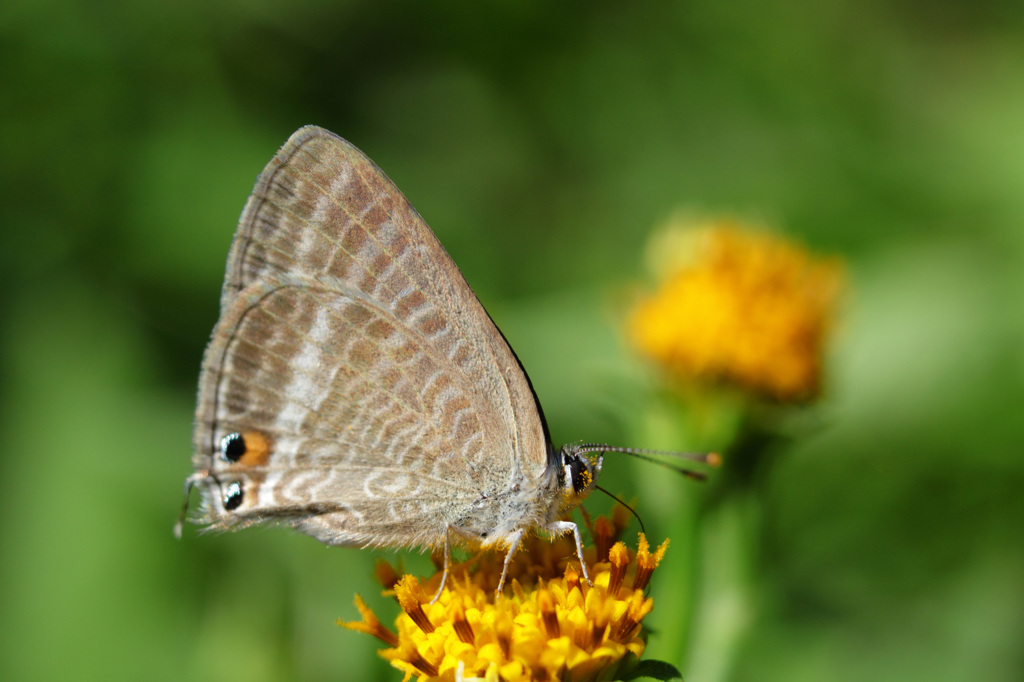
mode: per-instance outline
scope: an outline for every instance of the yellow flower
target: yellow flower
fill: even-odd
[[[650,253],[661,284],[658,290],[639,301],[630,313],[625,327],[630,341],[635,348],[681,380],[723,382],[778,401],[797,402],[815,398],[821,387],[822,358],[842,280],[841,268],[838,261],[814,258],[804,249],[777,236],[728,221],[694,224],[678,218],[652,239]]]
[[[414,576],[404,575],[392,590],[402,609],[395,622],[396,633],[384,627],[357,594],[356,604],[363,618],[361,622],[337,621],[346,628],[374,635],[389,646],[379,653],[405,674],[405,681],[473,679],[514,682],[533,680],[609,680],[636,663],[646,648],[641,623],[653,608],[653,600],[645,594],[652,573],[665,553],[667,540],[653,553],[642,533],[635,554],[621,542],[612,543],[626,523],[620,514],[613,521],[601,516],[594,525],[595,545],[585,552],[593,586],[582,580],[573,543],[566,539],[527,538],[510,571],[511,579],[501,595],[494,595],[503,562],[502,554],[485,554],[452,567],[447,586],[435,603],[428,603],[441,579],[440,572],[421,584]]]

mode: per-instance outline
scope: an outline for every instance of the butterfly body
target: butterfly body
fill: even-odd
[[[289,525],[330,545],[385,546],[446,546],[451,539],[473,545],[510,547],[510,556],[525,531],[536,526],[558,532],[576,530],[558,520],[590,492],[600,465],[570,450],[552,448],[543,415],[524,369],[446,252],[408,200],[371,161],[345,140],[318,127],[297,130],[263,171],[245,208],[229,254],[219,319],[204,358],[195,417],[192,483],[203,492],[204,522],[218,530],[269,522]]]

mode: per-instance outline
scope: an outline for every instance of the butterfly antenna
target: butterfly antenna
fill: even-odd
[[[717,452],[696,453],[656,450],[603,445],[594,443],[573,446],[576,454],[584,454],[594,452],[627,454],[637,458],[663,467],[697,481],[704,481],[708,478],[704,473],[676,464],[674,465],[657,458],[661,457],[687,460],[715,467],[721,465],[721,457]]]
[[[642,532],[646,535],[645,527],[639,515],[632,507],[616,495],[596,484],[595,488],[607,495],[624,507],[636,518],[640,526]]]

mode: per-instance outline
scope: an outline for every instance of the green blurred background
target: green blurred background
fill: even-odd
[[[679,664],[689,680],[1024,680],[1024,462],[1020,455],[1024,390],[1024,5],[1015,1],[659,2],[347,2],[276,0],[154,3],[8,0],[0,8],[0,402],[0,502],[4,516],[0,572],[0,679],[289,680],[400,679],[375,655],[376,640],[334,627],[335,617],[356,618],[352,594],[358,590],[388,621],[394,612],[371,581],[372,552],[329,548],[285,530],[255,530],[227,536],[170,535],[189,461],[194,390],[202,351],[216,317],[223,265],[238,215],[258,172],[295,128],[314,122],[349,138],[387,171],[433,227],[529,368],[557,442],[582,439],[672,448],[672,442],[640,442],[650,393],[642,366],[623,349],[618,323],[623,298],[643,279],[642,248],[653,226],[677,208],[766,218],[815,250],[847,258],[850,290],[818,427],[778,456],[765,483],[762,534],[736,643],[717,652],[698,620],[689,650],[671,638],[675,605],[686,601],[686,546],[665,510],[703,494],[697,486],[611,461],[607,481],[637,501],[653,538],[672,535],[677,550],[655,576],[652,654]],[[423,557],[408,553],[407,566],[426,569]]]

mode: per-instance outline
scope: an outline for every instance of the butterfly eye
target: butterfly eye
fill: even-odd
[[[246,442],[241,433],[233,432],[222,437],[219,444],[220,455],[225,460],[232,463],[236,462],[245,455],[247,448]]]
[[[563,455],[563,477],[562,486],[567,490],[572,490],[572,492],[578,495],[585,493],[593,482],[594,478],[594,474],[588,461],[577,455],[574,454],[570,455]]]
[[[581,494],[585,492],[593,482],[593,475],[588,464],[585,460],[580,459],[579,461],[573,463],[572,470],[572,483],[573,489],[576,494]]]
[[[244,496],[242,487],[240,483],[236,481],[228,484],[224,490],[223,503],[225,510],[232,511],[236,509],[241,505]]]

